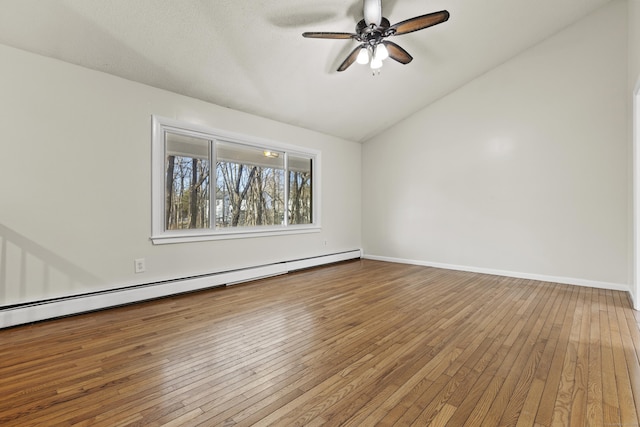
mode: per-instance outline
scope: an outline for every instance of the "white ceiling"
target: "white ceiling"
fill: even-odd
[[[334,70],[358,43],[350,40],[304,39],[302,31],[327,31],[352,32],[362,15],[362,0],[0,0],[0,43],[30,51],[267,118],[356,141],[364,141],[473,79],[574,22],[612,0],[382,0],[383,14],[393,23],[446,8],[451,14],[449,21],[434,27],[392,38],[415,57],[412,63],[405,66],[387,59],[379,75],[373,77],[368,67],[355,64],[341,74]]]

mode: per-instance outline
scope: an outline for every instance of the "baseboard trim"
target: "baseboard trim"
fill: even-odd
[[[8,307],[0,310],[0,328],[3,328],[113,307],[184,293],[216,287],[233,285],[272,276],[280,275],[297,270],[354,259],[361,258],[362,251],[358,249],[325,255],[287,261],[194,277],[140,285],[117,289],[30,303]]]
[[[424,266],[452,270],[470,272],[508,277],[527,279],[545,282],[557,283],[612,290],[629,292],[630,290],[628,286],[621,284],[558,276],[552,276],[518,272],[501,270],[450,264],[423,261],[363,254],[362,258],[366,259],[390,262]]]
[[[632,306],[634,310],[639,311],[640,311],[640,301],[637,300],[633,292],[629,292],[629,294]]]

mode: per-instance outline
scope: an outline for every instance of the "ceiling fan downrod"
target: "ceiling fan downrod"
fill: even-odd
[[[363,0],[363,10],[364,20],[368,26],[380,26],[382,18],[381,0]]]

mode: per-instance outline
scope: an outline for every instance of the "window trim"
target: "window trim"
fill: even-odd
[[[152,226],[150,239],[155,244],[181,243],[203,241],[261,237],[320,232],[321,228],[320,204],[321,200],[320,176],[321,166],[321,152],[317,150],[296,146],[270,140],[190,123],[160,116],[152,115],[151,180],[151,197],[152,211],[151,220]],[[171,132],[183,135],[214,141],[218,140],[250,146],[265,150],[283,151],[290,155],[296,155],[310,157],[313,162],[312,187],[312,212],[313,224],[292,224],[273,226],[245,227],[228,228],[220,230],[216,228],[183,230],[164,230],[165,190],[165,175],[164,171],[165,159],[165,132]],[[212,212],[212,218],[215,218],[215,212]]]

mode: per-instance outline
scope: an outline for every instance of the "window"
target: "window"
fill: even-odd
[[[154,116],[152,144],[153,194],[152,237],[153,243],[165,243],[319,231],[318,204],[318,176],[319,152],[205,128]]]

